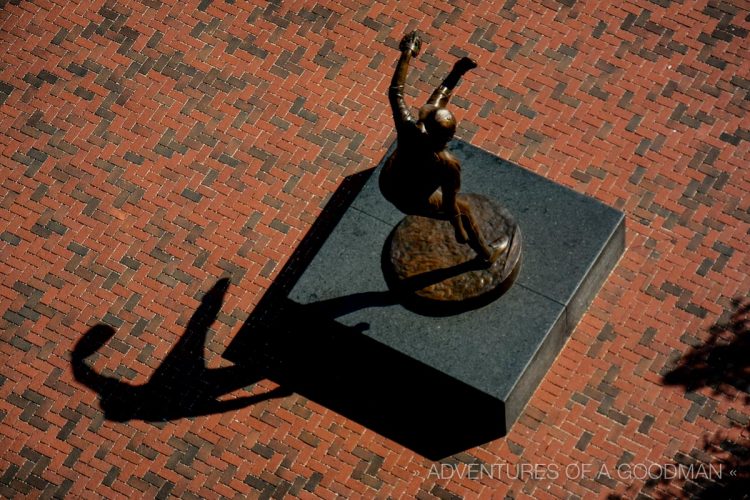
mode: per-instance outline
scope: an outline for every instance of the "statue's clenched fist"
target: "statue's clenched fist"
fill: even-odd
[[[407,34],[405,34],[400,43],[399,48],[402,52],[411,52],[411,56],[417,56],[421,48],[421,39],[418,34],[416,30],[412,32]]]

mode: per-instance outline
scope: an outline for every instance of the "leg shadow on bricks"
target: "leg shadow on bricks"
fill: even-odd
[[[393,305],[399,300],[389,290],[364,292],[305,305],[298,304],[288,298],[290,291],[370,174],[366,172],[348,178],[334,196],[225,352],[223,356],[237,365],[262,366],[265,377],[430,459],[438,460],[503,436],[505,427],[503,402],[388,347],[361,333],[370,326],[362,323],[350,328],[337,322],[335,318],[357,309]]]
[[[229,283],[229,279],[221,279],[203,298],[201,304],[191,318],[182,336],[147,382],[142,385],[132,385],[116,378],[95,372],[85,361],[116,334],[112,327],[100,324],[90,329],[76,344],[72,353],[72,366],[75,379],[98,393],[101,399],[101,407],[107,419],[118,421],[137,419],[148,421],[159,421],[224,412],[239,409],[275,397],[282,397],[291,393],[281,387],[263,394],[220,400],[221,397],[266,378],[259,372],[246,365],[210,369],[206,368],[203,354],[207,331],[216,318]]]

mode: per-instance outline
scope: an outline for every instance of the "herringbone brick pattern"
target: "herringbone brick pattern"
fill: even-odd
[[[673,369],[692,359],[711,367],[708,345],[748,347],[734,338],[746,333],[750,237],[750,5],[747,1],[567,0],[476,2],[253,2],[215,1],[67,2],[0,1],[0,163],[0,214],[2,369],[0,379],[0,495],[7,497],[278,497],[523,497],[659,496],[700,487],[700,481],[652,481],[640,474],[615,474],[629,464],[720,463],[747,436],[748,418],[746,358],[720,357],[718,376],[686,379]],[[205,347],[208,373],[228,364],[220,356],[344,177],[375,166],[394,137],[385,95],[401,35],[416,28],[424,34],[425,48],[412,69],[410,99],[424,99],[458,56],[471,55],[481,66],[466,77],[453,101],[461,138],[626,212],[628,249],[509,435],[437,464],[262,377],[245,376],[234,393],[220,395],[229,411],[205,411],[187,406],[168,418],[106,418],[97,393],[81,382],[91,367],[125,398],[150,379],[185,332],[203,297],[221,276],[232,278]],[[72,350],[85,333],[100,323],[113,328],[106,343],[81,366]],[[186,378],[179,374],[148,387],[179,391]],[[152,395],[153,414],[160,414],[163,393]],[[703,446],[713,436],[720,436],[718,447]]]

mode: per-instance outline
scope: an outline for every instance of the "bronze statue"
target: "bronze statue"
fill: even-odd
[[[469,245],[476,253],[482,264],[488,267],[510,247],[510,239],[505,235],[489,244],[485,241],[468,203],[458,197],[461,181],[460,162],[446,149],[456,130],[456,118],[446,107],[454,89],[463,75],[478,65],[466,56],[457,61],[448,75],[419,110],[417,120],[413,117],[404,100],[404,86],[411,58],[417,56],[421,47],[421,41],[416,31],[403,36],[400,45],[401,55],[391,82],[388,94],[397,132],[397,148],[385,164],[380,176],[380,189],[385,198],[406,215],[419,215],[438,219],[449,220],[455,232],[455,238],[460,243]]]

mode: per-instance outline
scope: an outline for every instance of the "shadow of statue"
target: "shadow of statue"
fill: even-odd
[[[372,172],[368,170],[347,177],[221,356],[235,365],[224,368],[210,369],[206,367],[203,352],[207,334],[221,307],[229,282],[225,279],[219,281],[203,298],[181,337],[145,384],[133,385],[114,376],[96,371],[86,362],[116,334],[111,326],[100,324],[88,330],[75,345],[72,354],[72,368],[76,380],[98,393],[105,418],[116,421],[132,420],[161,421],[237,410],[274,397],[283,397],[294,392],[428,457],[437,460],[500,437],[505,433],[505,412],[503,402],[402,354],[361,333],[368,325],[345,326],[334,319],[363,308],[388,306],[399,302],[399,297],[390,290],[374,291],[333,298],[306,305],[296,304],[288,298],[290,291]],[[466,263],[413,276],[407,283],[408,287],[422,287],[462,272],[476,263]],[[223,396],[261,380],[271,380],[281,387],[265,393],[228,399]]]
[[[96,372],[85,361],[108,342],[116,332],[110,325],[100,324],[92,327],[78,340],[71,354],[72,371],[76,380],[99,394],[101,407],[107,419],[118,421],[137,419],[148,421],[161,421],[237,410],[272,398],[288,396],[292,391],[283,386],[263,394],[228,399],[219,399],[234,391],[268,378],[268,371],[265,366],[284,355],[265,334],[264,320],[270,309],[259,305],[250,317],[259,321],[248,321],[241,331],[254,341],[241,358],[222,357],[235,361],[233,366],[213,369],[206,368],[203,352],[208,331],[217,316],[229,285],[229,279],[220,279],[203,297],[200,305],[191,318],[184,333],[146,383],[141,385],[133,385],[116,377]],[[294,268],[296,273],[306,265],[339,220],[344,210],[351,202],[372,173],[373,169],[348,176],[328,202],[326,209],[315,222],[304,245],[300,245],[285,267]],[[270,297],[277,297],[281,288],[288,294],[287,282],[282,280],[273,284],[261,302],[268,302]]]
[[[122,422],[134,419],[149,421],[160,421],[225,412],[242,408],[271,398],[287,396],[290,392],[281,387],[262,394],[219,400],[223,396],[266,378],[260,371],[244,364],[212,369],[206,367],[203,353],[208,330],[217,317],[230,281],[225,278],[219,280],[203,297],[200,305],[189,321],[184,333],[146,383],[141,385],[133,385],[114,377],[98,373],[86,363],[86,358],[92,355],[114,336],[115,330],[108,325],[100,324],[88,330],[76,344],[72,353],[72,368],[75,379],[99,394],[101,407],[107,419]]]

